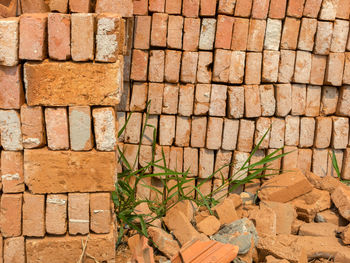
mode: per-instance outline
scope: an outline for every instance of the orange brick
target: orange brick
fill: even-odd
[[[42,237],[45,235],[45,195],[35,195],[25,192],[23,195],[23,236]]]
[[[148,13],[148,0],[135,0],[137,1],[133,1],[133,14],[136,15],[147,15]]]
[[[213,53],[211,52],[199,52],[198,60],[197,73],[197,82],[202,83],[210,83],[212,78],[212,70],[210,66],[212,65],[213,61]]]
[[[149,109],[149,113],[152,114],[161,114],[162,110],[162,102],[163,96],[164,84],[162,83],[149,83],[148,94],[148,101],[152,101],[151,102]]]
[[[164,80],[164,70],[165,58],[165,54],[163,50],[150,50],[149,65],[148,76],[148,80],[152,82],[163,82]]]
[[[68,196],[68,208],[69,228],[69,232],[71,235],[84,234],[82,235],[89,233],[89,194],[87,193],[69,193]]]
[[[233,28],[234,21],[233,17],[221,15],[219,15],[217,19],[217,25],[215,43],[215,48],[230,49],[231,45],[231,41]]]
[[[70,15],[65,14],[53,13],[48,14],[48,46],[49,58],[57,60],[66,60],[70,59],[71,55],[70,51],[71,47],[70,45],[71,39],[71,24]]]
[[[174,0],[166,0],[165,7],[165,13],[172,14],[181,14],[182,1]]]
[[[150,12],[156,12],[163,13],[164,11],[165,4],[165,0],[149,0],[149,8],[148,8]]]
[[[21,69],[21,65],[10,67],[4,66],[0,66],[0,108],[5,109],[19,109],[24,102],[24,95],[21,78],[22,78]]]
[[[206,141],[206,148],[209,149],[214,150],[218,150],[221,146],[222,140],[223,120],[222,118],[213,117],[209,117],[208,119],[208,123]]]
[[[207,126],[207,118],[205,117],[192,117],[191,136],[191,147],[205,147],[205,142]]]
[[[214,58],[213,77],[213,81],[227,83],[229,78],[231,59],[231,51],[222,49],[216,49],[215,51]]]
[[[350,116],[350,86],[342,86],[340,89],[339,100],[336,114],[342,116]]]
[[[161,47],[166,47],[167,33],[167,31],[168,15],[163,13],[154,13],[152,16],[152,20],[151,39],[151,44],[152,46]]]
[[[214,151],[203,148],[202,147],[199,151],[199,172],[198,174],[199,178],[207,178],[211,176],[213,174],[214,170]]]
[[[178,16],[170,15],[168,18],[168,23],[167,46],[168,48],[181,49],[182,49],[182,33],[183,29],[184,19],[182,16]]]
[[[235,8],[236,0],[219,0],[218,6],[218,13],[220,14],[233,15],[233,12]]]
[[[2,189],[4,193],[18,193],[24,191],[24,185],[23,162],[23,152],[5,151],[1,151],[1,173],[2,185]]]
[[[306,102],[305,115],[308,116],[312,116],[314,117],[319,116],[320,109],[321,93],[321,87],[319,86],[313,86],[309,85],[308,87],[307,85]]]
[[[305,0],[296,0],[292,1],[288,1],[287,14],[288,16],[300,18],[302,16],[304,7]]]
[[[177,114],[178,104],[179,84],[167,84],[167,82],[164,86],[163,95],[163,100],[162,113],[169,114]]]
[[[245,79],[245,83],[248,84],[260,84],[261,80],[262,60],[262,53],[259,53],[251,52],[246,54],[246,64]]]
[[[1,208],[0,215],[1,213],[0,223],[1,233],[3,237],[14,237],[22,235],[22,194],[2,194],[1,199]]]
[[[199,11],[199,0],[183,0],[182,12],[183,16],[188,17],[198,17]]]
[[[259,86],[257,85],[248,85],[244,87],[245,107],[245,117],[248,118],[260,117],[261,115],[261,106],[260,101]]]
[[[253,0],[237,0],[236,2],[235,13],[234,15],[238,17],[250,17],[251,13],[252,5]]]
[[[285,0],[271,0],[270,2],[269,17],[275,19],[284,19],[286,13],[286,9],[287,1]]]
[[[68,4],[68,0],[53,0],[49,2],[49,7],[51,12],[55,11],[59,13],[67,13]]]
[[[181,72],[180,79],[182,82],[189,83],[195,83],[196,79],[197,68],[198,60],[198,52],[193,52],[187,51],[189,52],[183,52],[181,68]]]
[[[188,147],[190,143],[191,127],[191,121],[190,117],[186,117],[178,116],[176,118],[176,127],[175,144],[176,146],[187,147]]]
[[[271,82],[269,83],[277,82],[278,77],[278,73],[280,57],[280,51],[264,50],[263,55],[263,61],[262,78],[262,82]]]
[[[184,149],[184,159],[183,170],[184,172],[189,171],[188,176],[195,177],[198,175],[198,149],[194,148],[186,147]]]
[[[302,51],[297,51],[296,53],[295,70],[293,78],[294,82],[308,84],[310,79],[311,69],[311,59],[312,57],[310,52]]]
[[[47,132],[48,144],[49,148],[54,150],[58,150],[69,149],[68,121],[67,112],[66,108],[45,108],[45,119]]]
[[[179,82],[180,70],[180,66],[181,58],[182,54],[181,51],[171,50],[166,50],[165,53],[165,61],[164,78],[166,82],[175,83]]]
[[[328,57],[327,64],[325,79],[324,83],[329,85],[336,86],[341,86],[343,82],[343,75],[345,58],[345,54],[343,53],[330,53]]]
[[[176,120],[175,116],[169,115],[161,115],[159,121],[159,144],[165,146],[170,145],[168,146],[172,145],[175,139],[175,132]]]
[[[327,61],[327,56],[317,55],[313,54],[312,57],[312,62],[310,76],[310,84],[317,85],[323,85],[324,81],[326,67]]]
[[[134,112],[135,111],[142,111],[146,109],[147,97],[148,91],[148,87],[147,83],[138,82],[134,82],[133,85],[132,90],[132,94],[130,104],[130,110]]]
[[[169,165],[169,169],[177,172],[182,173],[183,169],[183,148],[179,147],[171,147],[170,150]]]
[[[90,227],[93,232],[101,234],[104,233],[109,233],[110,231],[112,221],[111,206],[111,200],[110,193],[91,193],[90,196],[90,216],[91,218],[90,223]]]
[[[281,117],[285,117],[286,116],[290,113],[292,106],[292,91],[291,84],[277,84],[276,87],[276,115]]]
[[[300,24],[300,19],[293,18],[289,17],[286,17],[283,27],[281,42],[281,49],[288,49],[295,50],[297,46],[299,32]]]
[[[330,117],[317,117],[316,120],[315,139],[314,147],[318,148],[326,148],[330,146],[332,131],[332,118]]]
[[[203,16],[215,16],[216,12],[216,7],[217,1],[215,0],[201,0],[200,3],[200,15]],[[175,0],[177,2],[181,2],[176,0]],[[233,10],[232,8],[232,12],[233,14]]]
[[[44,119],[42,107],[38,106],[31,107],[26,105],[22,105],[20,113],[21,115],[21,119],[23,139],[23,144],[24,148],[34,148],[43,146],[46,142],[44,123]]]
[[[70,0],[69,3],[69,8],[71,12],[78,13],[90,13],[92,8],[92,4],[90,0]],[[105,12],[109,12],[106,10],[102,11]],[[98,2],[102,2],[104,1],[100,1]],[[132,4],[131,7],[132,9]]]
[[[244,51],[247,49],[247,45],[249,28],[249,19],[239,18],[235,18],[233,28],[232,38],[231,47],[232,50],[237,50]]]
[[[338,3],[337,7],[336,18],[347,19],[345,20],[349,19],[350,6],[350,2],[346,0],[339,0]]]
[[[131,114],[128,114],[127,119],[128,117],[129,121],[125,129],[125,135],[124,142],[129,143],[138,144],[140,141],[141,129],[142,117],[142,113],[136,112],[135,112]]]
[[[178,114],[181,116],[191,116],[193,113],[194,92],[195,87],[191,84],[186,84],[188,85],[180,85],[179,94],[179,99]]]
[[[253,0],[252,14],[252,18],[259,19],[266,19],[269,8],[270,0]]]
[[[229,83],[238,84],[244,83],[243,82],[244,78],[245,60],[246,53],[242,51],[232,51],[231,54],[231,59],[229,75]]]
[[[253,144],[254,135],[255,127],[255,122],[250,120],[241,119],[240,122],[239,132],[238,139],[237,150],[243,152],[249,152],[252,150]]]
[[[135,26],[134,41],[134,45],[133,47],[137,49],[149,49],[150,45],[150,41],[151,21],[151,16],[136,16],[135,19]]]
[[[319,11],[321,7],[322,0],[306,0],[303,13],[303,16],[311,18],[317,18]]]
[[[345,55],[345,61],[343,77],[343,84],[350,84],[350,53],[348,52],[346,52]]]
[[[262,51],[263,47],[264,40],[265,34],[266,22],[265,20],[251,19],[250,22],[248,38],[247,49],[249,51]]]
[[[45,220],[46,226],[46,232],[50,234],[61,235],[66,233],[67,227],[67,195],[63,194],[48,194],[46,200]]]
[[[183,47],[183,50],[188,51],[194,51],[198,50],[199,43],[200,27],[201,20],[197,18],[185,18],[184,23]]]
[[[147,81],[148,63],[148,51],[138,50],[140,49],[134,49],[133,52],[132,62],[131,69],[131,73],[130,77],[132,80],[139,81]]]

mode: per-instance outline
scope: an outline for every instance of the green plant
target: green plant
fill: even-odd
[[[119,155],[119,160],[124,166],[123,172],[119,173],[115,191],[111,194],[115,205],[116,215],[119,226],[119,235],[118,244],[120,243],[124,235],[128,229],[136,231],[140,234],[147,237],[147,227],[164,216],[168,210],[179,202],[185,200],[189,200],[199,206],[205,206],[212,213],[211,208],[226,196],[218,194],[228,187],[231,192],[240,186],[250,182],[255,179],[259,179],[267,176],[267,171],[270,171],[269,176],[280,172],[270,168],[271,162],[284,156],[289,153],[282,153],[282,148],[276,150],[255,163],[250,164],[251,159],[258,149],[268,132],[266,132],[242,166],[229,178],[225,179],[221,172],[226,167],[232,167],[234,163],[227,164],[221,167],[207,178],[202,180],[196,184],[196,178],[189,177],[189,171],[179,172],[171,170],[167,166],[164,152],[162,149],[162,157],[155,161],[155,146],[157,131],[155,127],[148,124],[149,115],[147,110],[144,124],[141,133],[141,140],[138,146],[137,157],[139,154],[143,136],[147,127],[153,129],[152,159],[143,167],[137,169],[138,156],[132,164],[128,162],[122,149],[118,146],[117,150]],[[205,195],[200,190],[201,186],[215,177],[221,178],[220,185],[209,194]],[[155,199],[142,199],[137,197],[137,187],[139,186],[147,188],[161,198]],[[161,189],[142,183],[153,178],[158,178],[162,184]],[[132,113],[130,113],[125,124],[119,132],[118,137],[122,134],[130,119]],[[158,173],[148,173],[155,168],[162,171]],[[142,205],[145,212],[139,212],[138,210]]]
[[[341,182],[347,185],[350,185],[350,180],[343,180],[341,177],[341,172],[338,165],[338,161],[337,161],[334,149],[332,149],[332,155],[329,153],[332,163],[333,168],[332,171],[331,172],[333,177],[333,170],[334,168],[334,172],[335,171],[338,178]]]

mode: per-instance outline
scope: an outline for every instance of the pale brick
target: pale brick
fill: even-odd
[[[167,46],[168,48],[181,49],[182,47],[182,34],[184,19],[182,16],[176,16],[170,15],[168,19],[168,27],[167,42]]]
[[[140,167],[144,168],[149,165],[148,164],[152,162],[152,152],[153,150],[151,145],[141,145],[140,148],[139,159],[138,157],[139,165]],[[143,189],[142,192],[143,198],[149,198],[150,190],[150,189],[139,187]],[[150,168],[144,170],[146,174],[147,173],[151,173],[152,171],[152,167],[148,167]],[[146,180],[142,182],[145,183],[150,183],[151,178],[146,179],[145,177]],[[138,193],[139,195],[140,193],[140,189],[137,189]]]
[[[202,83],[210,83],[212,78],[212,70],[211,66],[213,62],[213,53],[211,52],[199,52],[198,59],[197,78],[197,82]]]
[[[199,43],[199,49],[202,50],[212,50],[214,45],[215,36],[216,26],[216,19],[210,18],[203,18],[202,20],[200,36]]]
[[[38,106],[32,107],[26,105],[22,105],[20,113],[21,115],[21,120],[23,139],[23,148],[36,148],[45,145],[46,141],[44,122],[44,116],[42,107]]]
[[[151,23],[151,16],[136,16],[135,19],[134,39],[134,43],[133,47],[139,49],[149,49],[150,45],[150,41]]]
[[[286,153],[282,160],[282,169],[287,171],[292,169],[296,169],[297,168],[298,158],[298,148],[294,146],[285,146],[283,149],[283,153]]]
[[[278,158],[270,163],[269,169],[266,170],[264,175],[267,176],[269,176],[265,178],[268,179],[270,178],[268,177],[272,177],[279,174],[279,173],[281,166],[281,158]],[[267,151],[267,155],[272,154],[273,152],[275,155],[277,150],[280,155],[281,153],[282,152],[278,149],[268,149]]]
[[[222,139],[222,149],[225,150],[235,150],[236,148],[238,135],[239,127],[239,120],[234,120],[224,118],[224,125]]]
[[[2,194],[1,198],[0,225],[1,233],[3,237],[14,237],[22,235],[22,198],[23,200],[22,194]]]
[[[332,118],[328,117],[317,117],[316,120],[315,139],[314,146],[317,148],[325,148],[329,147],[331,141],[332,129]]]
[[[267,149],[269,145],[270,138],[271,118],[261,117],[256,120],[255,140],[254,146],[255,144],[255,146],[259,144],[260,142],[259,148],[260,149]],[[263,140],[263,136],[265,136],[264,138]]]
[[[328,57],[327,64],[326,74],[325,77],[325,84],[335,86],[340,86],[342,85],[343,77],[344,66],[345,58],[345,54],[343,53],[330,53]]]
[[[186,84],[188,85],[180,85],[179,94],[179,99],[178,114],[182,116],[191,116],[193,113],[194,92],[194,85],[190,84]]]
[[[227,50],[220,49],[216,49],[215,52],[214,58],[213,77],[213,81],[218,82],[222,82],[227,83],[229,79],[230,72],[231,56],[231,51]]]
[[[320,8],[321,8],[322,0],[306,0],[305,3],[303,14],[303,16],[313,18],[317,18]]]
[[[42,237],[45,235],[45,195],[35,195],[25,192],[23,195],[23,236]]]
[[[350,53],[348,52],[346,52],[345,55],[345,60],[343,76],[343,84],[350,84]]]
[[[229,77],[228,82],[234,84],[239,84],[243,83],[244,77],[245,61],[246,53],[241,51],[232,51],[231,55],[231,59],[229,73]]]
[[[171,147],[170,150],[169,165],[169,169],[173,171],[175,171],[179,173],[182,173],[183,169],[183,148],[181,147]]]
[[[16,237],[14,238],[9,238],[4,240],[4,245],[3,249],[4,253],[3,262],[6,263],[21,263],[26,262],[25,240],[25,238],[23,237]]]
[[[253,144],[254,135],[255,127],[255,123],[254,121],[241,119],[240,121],[238,139],[237,150],[243,152],[249,152],[252,150]]]
[[[223,178],[227,179],[229,175],[229,167],[231,162],[232,156],[232,151],[218,150],[216,154],[215,160],[215,164],[214,169],[215,173],[214,178],[222,179]]]
[[[165,58],[165,54],[163,50],[151,50],[150,53],[149,61],[148,80],[151,82],[163,82],[164,80],[164,70]]]
[[[117,141],[116,134],[116,121],[115,112],[113,108],[105,107],[107,108],[93,108],[92,112],[94,127],[96,145],[96,149],[103,151],[111,151],[115,150]]]
[[[69,193],[68,196],[68,208],[69,234],[74,235],[81,234],[85,234],[89,233],[89,194],[87,193]]]
[[[324,81],[325,74],[327,61],[327,56],[313,54],[312,57],[312,62],[310,76],[310,84],[315,85],[323,85]]]
[[[227,90],[227,86],[223,85],[221,85],[213,84],[211,88],[210,102],[209,109],[209,115],[212,116],[225,116],[226,114],[226,106]]]
[[[294,73],[295,61],[296,52],[291,50],[281,50],[280,53],[280,60],[278,76],[278,82],[283,83],[288,83],[292,82],[292,78]]]
[[[297,168],[301,170],[301,172],[305,174],[307,172],[311,171],[312,155],[312,150],[310,149],[298,149],[298,159]]]
[[[199,151],[199,165],[198,174],[199,178],[207,178],[211,176],[213,174],[214,170],[214,151],[203,148],[202,147]]]
[[[319,116],[320,109],[321,93],[321,87],[319,86],[309,86],[311,85],[307,86],[306,101],[305,115],[308,116],[313,116],[311,117]]]
[[[66,60],[70,59],[71,55],[71,24],[70,15],[65,14],[53,13],[48,13],[48,51],[50,59],[61,60]]]
[[[162,113],[171,114],[177,114],[178,104],[179,85],[177,84],[166,84],[164,85],[163,96],[163,100]]]
[[[180,51],[170,50],[166,50],[165,53],[165,63],[164,74],[164,78],[166,82],[175,83],[179,82],[180,70],[181,55],[182,55]]]
[[[261,116],[261,107],[259,90],[259,86],[257,85],[253,85],[249,86],[245,86],[244,88],[245,108],[245,117],[248,118],[252,118]]]
[[[209,84],[197,84],[196,87],[195,94],[194,113],[196,115],[206,115],[209,111],[210,99],[211,89],[211,85]]]
[[[333,123],[332,142],[332,147],[335,149],[346,149],[347,145],[348,145],[349,131],[349,120],[348,118],[338,117],[333,116],[332,119]]]
[[[216,150],[220,148],[221,147],[222,139],[223,123],[223,119],[221,118],[213,117],[209,117],[208,120],[207,130],[206,143],[206,147],[207,149]]]
[[[198,60],[198,52],[183,52],[182,57],[181,70],[181,74],[180,76],[181,82],[190,83],[195,83],[196,79],[197,68]]]
[[[296,54],[295,70],[293,78],[294,82],[306,84],[310,83],[309,82],[311,70],[311,53],[303,51],[297,51]]]
[[[207,127],[207,118],[205,117],[192,117],[191,136],[191,147],[205,147],[205,143]]]
[[[67,108],[46,108],[45,111],[46,133],[47,133],[48,147],[53,150],[62,150],[69,149],[69,142],[68,123]]]
[[[184,26],[183,43],[183,50],[188,51],[196,51],[198,50],[200,33],[200,28],[201,20],[197,18],[185,18],[184,22]]]
[[[327,167],[328,153],[328,149],[313,149],[312,164],[312,172],[316,175],[322,177],[326,176],[327,172]]]
[[[314,52],[316,54],[323,55],[327,55],[329,54],[332,36],[333,30],[333,23],[329,22],[318,21],[316,37],[315,41]]]
[[[297,116],[292,116],[290,115],[285,118],[286,127],[285,132],[285,145],[292,146],[298,146],[299,144],[299,134],[300,122],[300,118]]]
[[[191,121],[190,117],[187,117],[177,116],[176,121],[176,125],[175,144],[176,146],[187,147],[188,147],[190,143],[191,127]]]
[[[23,164],[23,152],[5,151],[1,151],[1,173],[2,189],[3,193],[16,193],[23,192],[25,189],[24,183]]]
[[[281,42],[281,49],[286,49],[295,50],[297,47],[298,38],[300,25],[300,19],[293,18],[289,17],[286,17],[283,27]]]
[[[91,193],[90,196],[90,227],[93,232],[101,234],[102,233],[109,233],[110,231],[112,221],[111,200],[110,193]],[[85,215],[85,210],[84,213]]]
[[[307,92],[306,85],[302,84],[293,84],[292,87],[292,107],[291,111],[292,115],[303,115],[305,114],[306,102],[306,94]]]
[[[284,146],[285,128],[285,120],[280,118],[272,118],[271,121],[271,129],[269,145],[270,148],[280,148]]]
[[[166,47],[167,37],[167,32],[168,14],[160,13],[153,13],[152,18],[151,38],[151,45],[157,47]]]
[[[350,152],[349,148],[347,148],[344,150],[343,157],[343,168],[341,172],[341,178],[347,180],[349,179],[350,160]],[[330,165],[332,165],[331,162]]]
[[[175,132],[176,120],[175,116],[162,115],[160,116],[159,125],[159,144],[162,145],[172,145],[175,139]]]
[[[231,47],[232,50],[241,51],[245,51],[247,48],[248,37],[249,29],[249,19],[247,19],[235,17],[234,25],[233,29]]]
[[[282,117],[283,117],[289,114],[291,110],[292,106],[292,89],[291,84],[280,84],[276,85],[276,115]]]
[[[245,80],[245,84],[260,84],[261,80],[262,60],[262,53],[247,53],[246,56],[246,61]]]
[[[125,128],[124,142],[128,143],[137,144],[140,142],[141,131],[142,127],[141,128],[142,118],[142,113],[137,112],[133,112],[128,114],[127,115],[128,122]]]
[[[282,22],[281,20],[273,19],[268,18],[267,20],[265,36],[264,47],[265,50],[279,50],[281,36],[282,28]]]
[[[306,51],[313,51],[315,34],[316,34],[317,24],[317,19],[303,18],[302,18],[300,31],[298,45],[298,49]]]
[[[93,146],[93,137],[91,127],[91,110],[89,106],[74,106],[69,108],[69,125],[70,141],[71,149],[75,151],[80,151],[91,150]]]
[[[21,128],[20,117],[18,112],[14,110],[0,110],[0,129],[1,137],[0,135],[1,143],[1,144],[4,150],[15,151],[21,150],[23,149],[22,140],[22,133]]]
[[[306,117],[302,117],[300,121],[300,134],[299,147],[305,148],[306,147],[312,147],[314,143],[315,124],[315,120],[314,118]]]
[[[246,152],[234,151],[233,158],[233,162],[232,160],[233,166],[231,166],[231,178],[237,180],[241,180],[245,178],[248,174],[247,170],[240,170],[243,166],[244,162],[245,163],[249,156],[249,153]],[[235,189],[239,191],[241,189]]]
[[[61,235],[66,233],[67,227],[67,195],[63,194],[48,194],[46,200],[46,209],[45,214],[46,232],[50,234]]]
[[[322,92],[321,105],[320,111],[322,115],[328,115],[335,114],[337,106],[339,93],[337,87],[326,86],[322,88]]]
[[[334,153],[335,159],[336,161],[340,172],[346,175],[347,173],[345,166],[344,164],[344,170],[343,168],[343,164],[344,154],[343,150],[340,150],[328,149],[328,163],[327,172],[327,176],[334,177],[338,177],[338,176],[332,163],[332,158]]]
[[[228,117],[233,118],[242,118],[244,115],[244,87],[242,86],[229,86],[228,89]]]
[[[161,114],[162,110],[162,106],[163,102],[162,103],[163,96],[164,84],[162,83],[149,83],[148,90],[148,101],[150,101],[149,112],[149,114]]]
[[[184,149],[184,159],[183,170],[184,172],[188,171],[188,176],[191,177],[196,177],[198,174],[198,149],[194,148],[186,147]]]
[[[332,39],[330,51],[333,52],[345,52],[347,41],[349,29],[349,21],[341,20],[337,19],[334,23],[334,25]]]
[[[265,32],[266,25],[266,21],[265,20],[251,19],[250,21],[248,38],[247,49],[248,51],[252,51],[261,52],[263,48]]]
[[[215,41],[215,48],[218,49],[230,49],[231,45],[232,32],[233,30],[234,18],[230,16],[220,15],[218,15],[217,20],[216,32]]]
[[[138,155],[138,147],[140,146],[133,144],[125,144],[123,149],[122,151],[126,160],[126,162],[124,161],[122,161],[123,167],[126,169],[134,171],[137,170],[138,166],[137,165],[139,156]]]
[[[336,113],[337,115],[346,116],[350,116],[350,86],[342,86],[340,89],[339,100]]]
[[[19,18],[8,18],[0,20],[0,34],[1,38],[0,45],[0,65],[9,66],[14,66],[18,64],[19,60],[18,56],[19,34]]]
[[[147,83],[135,82],[133,83],[131,99],[130,104],[130,111],[142,111],[146,109],[147,98],[148,90],[148,85]]]
[[[275,112],[276,104],[276,102],[274,94],[274,89],[273,85],[260,85],[259,88],[260,95],[261,113],[262,116],[273,116]]]
[[[267,50],[263,52],[263,63],[262,78],[262,82],[277,82],[278,77],[278,73],[280,56],[280,52],[278,51],[271,51]]]
[[[338,5],[338,1],[340,0],[324,0],[322,3],[321,9],[319,15],[319,19],[322,20],[335,20]]]

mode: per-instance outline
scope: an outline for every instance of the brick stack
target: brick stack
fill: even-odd
[[[0,199],[0,262],[78,262],[89,234],[85,262],[114,262],[115,248],[114,210],[110,195],[115,183],[115,153],[117,141],[115,105],[119,104],[123,77],[123,58],[125,21],[117,14],[112,13],[95,15],[90,13],[65,14],[57,13],[22,14],[19,18],[0,18],[0,117],[1,185],[2,191]]]

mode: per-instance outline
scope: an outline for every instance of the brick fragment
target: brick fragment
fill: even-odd
[[[195,83],[196,79],[197,68],[198,60],[198,52],[183,52],[181,67],[181,71],[180,78],[181,81],[187,83]]]
[[[214,58],[213,77],[213,81],[218,82],[222,82],[227,83],[229,78],[230,71],[231,55],[231,51],[222,49],[216,49],[215,52]]]
[[[255,146],[259,144],[260,140],[261,142],[259,148],[260,149],[267,149],[269,145],[270,137],[270,133],[271,119],[269,118],[261,117],[257,119],[256,123],[256,127],[254,144]],[[262,139],[265,134],[265,137],[262,141]]]
[[[191,136],[191,147],[205,147],[205,143],[207,127],[207,118],[205,117],[192,117]]]
[[[260,95],[261,113],[262,116],[273,116],[275,112],[276,104],[276,102],[274,94],[274,89],[273,85],[260,85],[259,88]]]
[[[308,147],[312,147],[314,143],[315,122],[315,120],[314,118],[306,117],[302,117],[300,121],[300,136],[299,147],[304,147],[302,148]]]
[[[24,102],[25,101],[21,78],[22,78],[21,65],[11,67],[5,66],[0,66],[0,108],[5,109],[19,109]]]
[[[176,146],[187,147],[188,147],[190,143],[191,127],[191,120],[189,117],[185,117],[177,116],[176,121],[176,125],[175,144]]]
[[[303,115],[305,114],[306,102],[306,91],[307,93],[306,85],[302,84],[293,84],[292,87],[292,112],[291,110],[292,115]]]
[[[140,141],[141,129],[142,117],[142,113],[136,112],[126,115],[129,120],[128,124],[126,126],[125,131],[125,135],[124,142],[129,143],[138,144]]]
[[[112,219],[111,210],[111,202],[110,193],[91,193],[90,196],[90,227],[93,232],[101,234],[104,233],[109,233],[110,231],[111,219]],[[85,209],[84,211],[84,215],[86,213]]]
[[[203,18],[202,20],[200,36],[199,41],[199,49],[202,50],[212,50],[214,45],[215,36],[216,28],[216,22],[217,20],[213,18]]]
[[[232,51],[231,56],[231,60],[229,74],[229,83],[238,84],[244,83],[243,82],[244,78],[245,60],[246,53],[241,51]]]
[[[23,236],[43,237],[45,234],[45,195],[35,195],[25,192],[23,195]]]
[[[24,191],[24,187],[23,162],[23,152],[5,151],[1,151],[1,173],[2,189],[3,193],[18,193]]]
[[[301,83],[308,84],[309,82],[311,71],[311,53],[303,51],[297,51],[296,54],[295,70],[293,80],[298,83]]]
[[[224,125],[222,139],[222,149],[228,151],[237,149],[236,148],[238,135],[239,127],[239,120],[226,119],[225,117],[224,121]]]
[[[240,122],[239,132],[238,139],[237,150],[243,152],[249,152],[252,150],[253,144],[254,134],[255,126],[255,122],[250,120],[241,119]]]
[[[46,232],[50,234],[61,235],[66,233],[67,227],[67,195],[63,194],[48,194],[46,200],[46,204],[45,208],[46,208],[45,214]]]
[[[300,119],[298,116],[294,116],[288,115],[285,119],[285,145],[292,146],[298,146],[299,144],[299,133],[300,123]]]
[[[168,18],[168,23],[167,46],[168,48],[181,49],[182,47],[182,39],[184,19],[182,16],[178,16],[170,15]],[[162,36],[163,38],[163,33]]]
[[[196,87],[195,94],[194,113],[196,115],[205,115],[208,113],[209,109],[210,100],[211,86],[210,84],[197,84]]]
[[[250,21],[248,38],[247,49],[249,51],[262,51],[264,42],[265,31],[266,25],[266,20],[252,19]]]
[[[338,5],[338,1],[340,0],[324,0],[322,3],[321,9],[319,15],[319,19],[322,20],[335,20]]]
[[[70,15],[55,13],[50,13],[48,16],[48,46],[49,58],[57,60],[68,60],[71,56],[71,25]]]
[[[332,147],[335,149],[346,149],[347,143],[348,145],[349,129],[349,120],[348,118],[338,117],[333,116],[332,119],[333,124],[332,141]]]
[[[1,232],[3,237],[16,237],[21,235],[22,233],[22,194],[2,194],[1,199],[1,206],[0,215],[1,213],[0,224]]]
[[[213,174],[214,170],[214,152],[215,151],[204,148],[201,148],[199,151],[199,172],[198,174],[199,178],[206,178],[210,177]]]
[[[270,3],[269,13],[268,14],[269,18],[276,19],[284,19],[286,12],[287,1],[285,0],[271,0]]]
[[[343,75],[345,58],[345,54],[343,53],[330,53],[328,57],[327,63],[327,67],[325,77],[325,84],[326,84],[334,86],[341,86],[343,81]]]
[[[262,80],[264,82],[277,82],[278,77],[278,73],[280,56],[280,52],[276,51],[264,50],[263,55],[263,61]]]
[[[200,28],[201,20],[197,18],[185,18],[184,21],[184,26],[183,45],[183,50],[188,51],[194,51],[198,50],[199,42]]]
[[[244,87],[242,86],[229,86],[228,89],[228,117],[233,118],[242,118],[244,114]]]
[[[262,53],[259,53],[251,52],[246,54],[246,60],[245,79],[245,84],[260,84],[261,80],[262,60]]]
[[[323,85],[324,81],[325,73],[326,70],[327,56],[317,55],[313,54],[312,57],[311,69],[310,76],[310,84],[317,85]]]
[[[333,30],[333,23],[331,22],[318,21],[317,30],[315,41],[314,52],[315,54],[324,55],[328,55],[330,50],[331,43]]]
[[[210,83],[212,78],[212,70],[211,66],[213,62],[213,53],[211,52],[199,52],[198,58],[197,77],[197,82],[202,83]]]
[[[83,234],[83,235],[88,233],[89,231],[89,194],[85,193],[71,193],[69,194],[68,195],[68,211],[69,233],[72,235]]]
[[[209,117],[208,119],[208,123],[206,141],[206,148],[209,149],[214,150],[218,150],[221,146],[222,140],[223,120],[222,118],[213,117]]]
[[[217,24],[215,42],[215,48],[228,49],[230,49],[231,45],[232,32],[233,28],[234,21],[233,17],[229,16],[219,15],[217,19]]]
[[[321,7],[322,0],[306,0],[303,12],[303,16],[311,18],[317,18],[319,11]]]
[[[136,16],[135,19],[135,24],[134,41],[134,45],[133,47],[137,49],[149,49],[150,45],[150,41],[151,23],[151,16]]]
[[[68,119],[67,112],[66,108],[45,108],[45,114],[46,130],[48,142],[48,147],[53,150],[62,150],[69,149],[69,144],[68,123]]]
[[[326,86],[322,88],[322,92],[321,105],[320,111],[322,115],[328,115],[335,114],[337,106],[339,93],[337,87]]]
[[[96,108],[92,110],[92,114],[93,118],[95,135],[96,144],[96,148],[101,151],[113,151],[116,146],[116,140],[115,113],[113,109],[108,107],[104,108]]]
[[[181,116],[191,116],[193,113],[194,92],[194,85],[190,84],[186,84],[188,85],[180,85],[179,94],[179,99],[178,114]]]
[[[234,21],[232,36],[231,49],[234,50],[245,51],[247,48],[248,37],[249,27],[249,19],[241,18],[236,17]]]
[[[19,18],[7,18],[0,20],[0,33],[1,37],[0,44],[0,65],[7,66],[15,66],[19,63],[18,59],[19,31]]]
[[[253,0],[237,0],[236,3],[235,11],[234,15],[238,17],[250,17],[251,13],[252,5]]]
[[[183,0],[182,12],[183,16],[188,17],[198,17],[199,11],[199,6],[200,0]]]
[[[179,85],[177,84],[166,84],[164,85],[163,96],[163,100],[162,113],[169,114],[177,114],[178,108],[178,103]]]
[[[22,138],[21,125],[20,120],[20,116],[18,112],[14,110],[0,110],[0,122],[1,144],[4,150],[13,151],[23,150]]]
[[[289,17],[286,17],[283,27],[281,42],[281,49],[286,49],[295,50],[297,46],[299,32],[300,24],[300,19],[293,18]]]
[[[172,14],[181,14],[182,3],[181,1],[173,0],[166,0],[165,7],[165,13]]]
[[[179,82],[180,70],[181,53],[180,51],[170,50],[166,50],[165,53],[165,59],[164,74],[164,78],[166,82],[175,83]]]
[[[9,238],[4,240],[4,246],[3,250],[4,252],[4,257],[3,259],[5,263],[10,262],[25,262],[26,260],[25,242],[25,238],[23,237],[15,237],[13,238]]]
[[[281,50],[280,53],[280,60],[278,76],[278,82],[283,83],[288,83],[292,82],[292,78],[294,73],[296,52],[291,50]]]
[[[319,116],[320,109],[321,93],[321,87],[319,86],[307,86],[306,102],[305,115],[308,116]]]
[[[225,116],[226,114],[226,106],[227,90],[227,86],[223,85],[221,85],[213,84],[211,88],[210,102],[209,109],[209,115],[212,116]]]
[[[19,59],[36,60],[42,60],[46,58],[47,54],[47,14],[25,14],[20,17],[19,29],[21,33],[20,35],[19,48]]]
[[[258,117],[261,116],[260,96],[259,91],[259,86],[257,85],[253,85],[249,86],[245,86],[244,88],[245,106],[245,117],[250,118]]]
[[[288,115],[291,110],[292,102],[292,89],[290,84],[277,84],[276,87],[276,115],[282,117]]]

